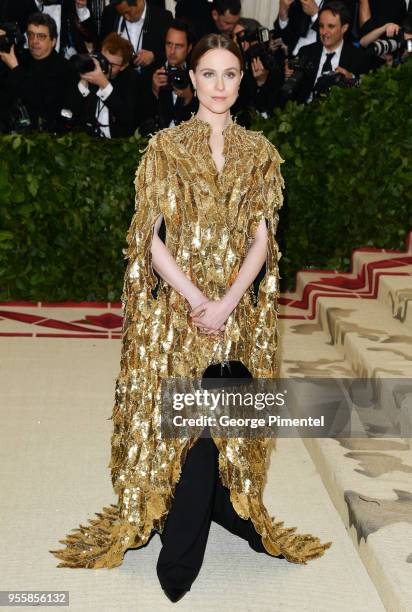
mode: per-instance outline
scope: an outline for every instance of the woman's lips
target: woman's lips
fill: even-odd
[[[226,99],[226,97],[212,96],[212,98],[213,100],[222,101]]]

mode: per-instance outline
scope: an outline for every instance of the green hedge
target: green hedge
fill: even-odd
[[[145,141],[95,140],[83,135],[75,134],[57,138],[43,133],[29,136],[4,136],[0,140],[2,162],[0,172],[0,300],[17,299],[58,301],[69,300],[119,300],[125,267],[125,262],[122,250],[126,246],[125,237],[134,209],[134,175]]]
[[[363,78],[361,87],[350,89],[334,88],[328,98],[305,106],[290,103],[283,112],[278,111],[271,120],[256,122],[255,128],[260,129],[277,146],[285,161],[282,167],[287,186],[285,208],[280,217],[279,240],[284,257],[280,261],[284,287],[293,285],[295,272],[303,268],[329,268],[348,271],[352,249],[370,245],[385,248],[403,248],[406,235],[412,228],[412,60],[395,69],[385,68]]]
[[[365,78],[360,88],[345,90],[335,88],[328,99],[303,107],[292,103],[269,120],[256,118],[254,128],[262,130],[277,147],[286,161],[282,168],[287,186],[285,205],[281,212],[278,237],[283,255],[280,263],[283,288],[293,285],[296,270],[309,267],[347,269],[353,247],[369,245],[401,249],[407,232],[412,228],[412,170],[410,162],[412,145],[412,61],[396,69],[383,69]],[[67,135],[60,138],[37,134],[28,136],[12,135],[0,137],[0,300],[120,300],[125,264],[122,252],[134,205],[133,178],[145,141],[137,138],[126,140],[93,140],[83,135]]]

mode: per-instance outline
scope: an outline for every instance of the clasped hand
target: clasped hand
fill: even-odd
[[[207,300],[194,308],[190,313],[191,320],[202,332],[208,335],[218,334],[220,332],[224,331],[225,327],[224,324],[230,314],[231,310],[223,300]]]

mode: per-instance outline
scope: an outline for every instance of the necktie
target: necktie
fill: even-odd
[[[321,74],[323,74],[326,72],[332,71],[332,59],[336,52],[326,53],[326,59],[322,67]]]

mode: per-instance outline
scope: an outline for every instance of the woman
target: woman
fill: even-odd
[[[232,359],[242,361],[256,378],[277,376],[277,346],[278,248],[274,238],[282,199],[281,159],[275,148],[259,133],[246,131],[231,120],[230,108],[235,102],[243,73],[241,54],[235,43],[221,35],[212,34],[201,39],[193,51],[190,75],[199,99],[199,113],[177,127],[165,129],[151,138],[136,175],[136,210],[128,235],[128,260],[123,297],[124,319],[121,372],[117,381],[111,463],[113,485],[120,501],[106,508],[87,526],[66,538],[67,549],[53,552],[64,561],[59,567],[114,567],[121,564],[126,550],[144,545],[156,529],[161,535],[163,546],[156,569],[163,589],[173,602],[187,593],[200,568],[212,519],[247,540],[252,549],[299,563],[320,556],[331,543],[321,544],[317,537],[294,534],[295,528],[285,528],[269,516],[262,500],[268,441],[260,439],[199,437],[164,439],[160,437],[161,380],[170,377],[200,378],[208,364]],[[267,267],[255,307],[251,285],[265,261]],[[166,246],[157,235],[162,218],[166,225]],[[152,266],[161,277],[156,299],[151,291],[157,286]]]

